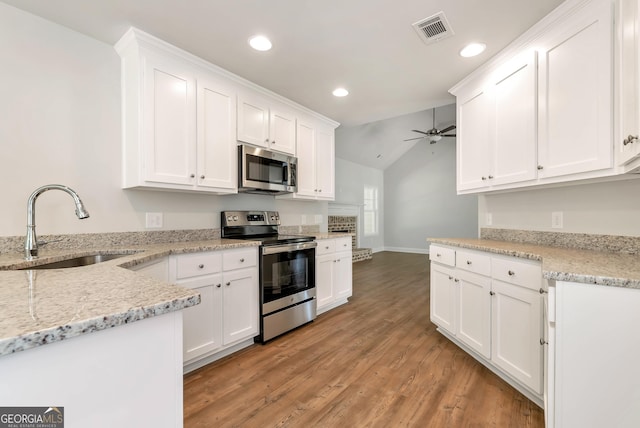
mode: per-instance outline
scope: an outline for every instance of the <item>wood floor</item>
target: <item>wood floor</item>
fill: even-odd
[[[429,271],[427,255],[383,252],[374,254],[374,259],[353,264],[354,291],[349,303],[320,316],[314,322],[263,345],[255,345],[185,376],[184,389],[184,415],[185,427],[428,427],[544,427],[543,411],[437,332],[429,320]]]

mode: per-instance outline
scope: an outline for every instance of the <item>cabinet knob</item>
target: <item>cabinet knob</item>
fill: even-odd
[[[453,277],[451,276],[449,276],[449,280],[453,280]]]
[[[266,145],[267,144],[269,144],[269,142],[270,142],[268,138],[265,140]]]
[[[200,179],[205,179],[205,177],[206,176],[202,175],[201,174]]]
[[[456,278],[455,277],[454,282],[458,283],[460,281],[458,280],[460,279]]]
[[[246,260],[243,258],[241,258],[240,261],[242,263]]]
[[[203,269],[204,268],[204,264],[199,264],[198,267],[199,269]]]
[[[472,261],[468,260],[466,262],[467,265],[471,265],[472,263]]]
[[[217,284],[216,286],[217,288],[221,288],[221,284]]]
[[[539,291],[540,294],[549,293],[543,289],[543,288],[540,288]]]
[[[515,274],[515,272],[511,270],[508,270],[508,275],[510,276],[514,276]]]
[[[436,257],[441,257],[441,255],[442,254],[438,253],[437,252]]]
[[[226,286],[230,286],[231,284],[231,282],[227,282],[226,285]]]
[[[272,144],[276,144],[276,141],[274,140],[273,139]]]
[[[489,174],[488,179],[492,179],[495,177],[491,175],[490,176]]]
[[[544,345],[549,343],[542,338],[540,338],[540,345]]]
[[[329,246],[326,246],[325,249],[329,249]]]
[[[318,189],[318,192],[322,192],[322,189]]]
[[[489,292],[489,294],[492,296],[496,294],[492,291]]]
[[[190,178],[195,178],[195,174],[190,174]]]
[[[538,165],[537,168],[538,170],[542,170],[544,167],[542,165]]]
[[[488,179],[487,178],[483,176],[483,177],[480,178],[484,181]]]
[[[625,145],[625,146],[632,143],[639,138],[638,136],[628,135],[628,137],[623,140],[623,145]]]

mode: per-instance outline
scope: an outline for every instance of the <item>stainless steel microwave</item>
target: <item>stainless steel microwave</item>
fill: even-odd
[[[297,158],[292,156],[269,151],[264,149],[246,145],[238,145],[238,172],[239,176],[238,187],[238,191],[248,193],[274,194],[292,193],[297,191]]]

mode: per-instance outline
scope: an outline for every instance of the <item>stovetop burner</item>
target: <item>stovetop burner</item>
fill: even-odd
[[[222,238],[250,240],[261,241],[263,246],[310,242],[316,239],[312,236],[290,235],[278,234],[278,227],[280,223],[279,213],[274,211],[270,212],[266,211],[223,211],[221,214]]]

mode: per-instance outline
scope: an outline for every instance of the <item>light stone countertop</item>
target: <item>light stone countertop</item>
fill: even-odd
[[[120,247],[116,246],[77,250],[48,250],[43,248],[37,261],[25,262],[19,252],[0,254],[0,356],[25,350],[38,346],[180,310],[200,303],[200,295],[196,291],[162,282],[128,269],[140,264],[172,254],[231,249],[245,247],[258,246],[260,242],[222,239],[213,239],[204,241],[195,241]],[[84,267],[46,270],[14,270],[36,265],[96,253],[132,253],[120,258]]]
[[[314,233],[309,233],[310,236],[314,236],[316,240],[334,239],[339,238],[347,237],[351,237],[354,235],[350,233],[340,232],[316,232]]]
[[[640,255],[603,251],[586,250],[521,243],[516,242],[481,239],[447,238],[428,238],[427,241],[436,244],[446,245],[510,256],[541,261],[544,278],[554,280],[640,289]]]

